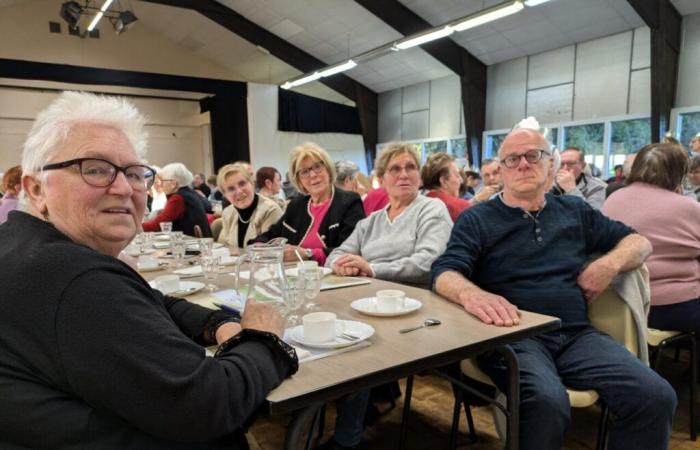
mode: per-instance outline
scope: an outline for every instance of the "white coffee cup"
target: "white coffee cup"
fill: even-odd
[[[180,290],[180,280],[179,276],[175,275],[164,275],[158,277],[153,280],[153,282],[157,289],[166,294]]]
[[[344,329],[344,324],[338,321],[336,314],[329,312],[315,312],[304,315],[302,319],[304,339],[310,342],[327,342],[334,341],[338,333],[342,333]]]
[[[158,259],[154,255],[150,255],[146,254],[148,255],[143,255],[139,256],[138,261],[138,269],[154,269],[158,267]]]
[[[376,292],[377,308],[378,311],[384,313],[391,313],[400,311],[404,308],[405,292],[400,290],[388,289],[386,290],[380,290]]]

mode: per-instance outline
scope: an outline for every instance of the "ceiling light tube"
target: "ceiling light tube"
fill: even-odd
[[[319,73],[321,77],[326,77],[334,75],[338,73],[346,71],[351,69],[357,66],[357,63],[351,59],[342,64],[335,66],[329,68],[320,72]]]
[[[88,32],[90,32],[95,28],[97,24],[103,16],[105,12],[106,12],[113,1],[114,0],[105,0],[105,1],[100,9],[100,10],[95,16],[89,25],[87,29]]]
[[[444,27],[421,35],[397,42],[394,46],[396,49],[403,50],[424,44],[425,43],[442,38],[448,36],[454,32],[454,29],[449,25]]]
[[[318,72],[314,72],[313,74],[291,81],[284,83],[281,87],[284,89],[288,89],[311,82],[318,80],[322,75]]]
[[[540,4],[547,2],[551,0],[525,0],[524,3],[526,6],[531,7],[536,6]]]
[[[511,2],[498,5],[463,21],[450,25],[455,31],[460,32],[501,18],[518,12],[524,8],[524,6],[521,0],[516,0]]]

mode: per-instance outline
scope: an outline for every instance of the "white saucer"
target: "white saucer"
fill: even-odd
[[[156,249],[165,249],[170,248],[171,244],[170,245],[170,241],[166,241],[168,242],[155,242],[151,245]]]
[[[363,298],[356,300],[351,303],[351,308],[361,313],[373,316],[381,316],[383,317],[398,316],[410,313],[419,309],[422,307],[422,303],[418,300],[410,298],[405,298],[404,307],[401,309],[394,311],[387,312],[378,310],[377,305],[377,301],[375,297],[370,297],[368,298]]]
[[[285,269],[285,274],[288,276],[294,277],[298,277],[298,267],[293,267],[295,268],[291,268]],[[323,276],[326,276],[332,273],[332,269],[330,268],[322,267],[323,272]]]
[[[314,348],[339,348],[351,346],[370,338],[374,334],[375,330],[371,325],[359,321],[341,320],[337,320],[344,324],[344,331],[360,338],[356,340],[351,340],[338,336],[333,341],[321,342],[310,342],[305,339],[302,325],[294,327],[289,330],[289,337],[295,342],[304,346]]]
[[[141,265],[137,263],[139,273],[140,272],[149,272],[156,271],[164,269],[159,265],[148,267],[145,268],[140,266]]]
[[[180,281],[178,290],[170,292],[160,291],[164,294],[176,297],[184,297],[198,292],[204,288],[205,284],[200,282],[192,281]],[[149,282],[149,284],[153,289],[158,289],[153,281]]]

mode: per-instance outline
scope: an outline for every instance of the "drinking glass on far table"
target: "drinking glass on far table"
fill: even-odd
[[[320,306],[314,300],[319,296],[322,282],[323,273],[323,269],[318,267],[313,268],[304,268],[299,270],[299,277],[304,279],[305,287],[305,297],[307,301],[305,305],[305,310],[308,312],[320,311]]]
[[[160,224],[159,224],[161,232],[168,235],[169,237],[172,230],[172,222],[160,222]]]
[[[173,257],[174,261],[174,267],[182,267],[184,264],[184,259],[186,251],[187,244],[184,240],[180,238],[181,239],[171,239],[171,253]]]
[[[213,238],[200,238],[198,242],[199,244],[200,254],[202,257],[207,256],[212,256],[213,254]]]
[[[210,256],[201,256],[200,261],[201,266],[204,278],[207,282],[206,286],[205,286],[208,291],[213,291],[219,287],[213,282],[217,279],[219,272],[220,261],[218,256]]]

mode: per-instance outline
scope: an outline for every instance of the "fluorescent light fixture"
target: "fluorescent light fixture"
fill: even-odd
[[[314,72],[313,74],[291,81],[284,83],[281,87],[284,89],[288,89],[311,82],[318,80],[322,75],[318,72]]]
[[[319,73],[321,77],[326,77],[334,75],[338,73],[346,71],[351,69],[357,66],[357,63],[351,59],[342,64],[335,66],[329,68],[320,72]]]
[[[536,6],[540,4],[547,2],[551,0],[525,0],[524,3],[526,6],[531,7]]]
[[[450,25],[455,31],[460,32],[498,19],[516,13],[524,8],[522,1],[516,0],[506,4],[502,4],[486,10],[485,11],[463,21]]]
[[[449,25],[444,27],[421,35],[397,42],[394,47],[400,50],[406,49],[421,45],[428,42],[442,38],[448,36],[454,32],[454,29]]]
[[[88,27],[87,30],[89,32],[93,30],[104,15],[105,11],[106,12],[113,1],[114,0],[105,0],[105,1],[100,9],[100,10],[95,16]]]

